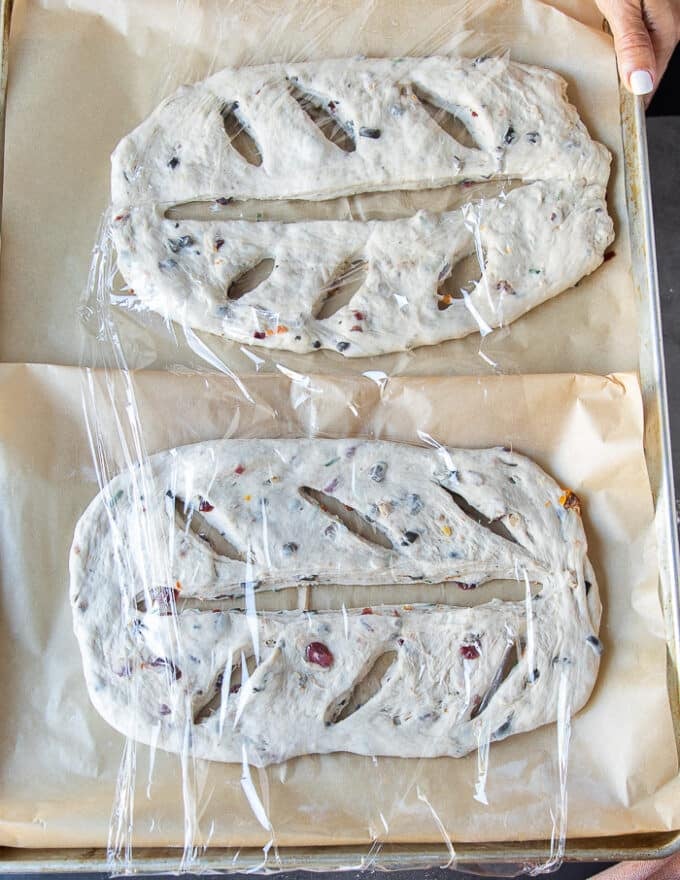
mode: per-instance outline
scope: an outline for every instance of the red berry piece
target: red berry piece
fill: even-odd
[[[244,465],[240,464],[235,467],[234,472],[235,474],[240,475],[244,473],[245,469]]]
[[[199,502],[199,512],[210,512],[214,510],[214,506],[210,502],[203,498],[201,498]]]
[[[328,668],[333,665],[334,659],[332,653],[326,645],[320,642],[313,642],[308,644],[305,650],[305,657],[308,662],[318,665],[324,668]]]
[[[479,650],[475,645],[471,644],[465,644],[460,646],[460,653],[463,658],[467,660],[473,660],[479,658]]]

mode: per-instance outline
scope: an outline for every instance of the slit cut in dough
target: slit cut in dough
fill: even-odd
[[[557,694],[567,692],[571,712],[585,704],[596,680],[601,648],[598,636],[601,609],[576,498],[563,490],[528,458],[503,449],[463,450],[348,439],[211,441],[154,455],[143,468],[115,477],[92,502],[77,525],[71,553],[71,601],[90,697],[103,718],[122,733],[177,753],[186,741],[188,726],[195,757],[267,765],[300,755],[338,751],[406,757],[462,756],[486,738],[499,739],[557,720]],[[473,609],[448,605],[387,605],[336,611],[248,612],[211,606],[226,596],[243,596],[245,607],[252,607],[256,592],[316,584],[379,585],[447,582],[454,594],[501,578],[527,583],[527,601],[505,602],[495,599]],[[342,515],[326,498],[334,498],[350,515]]]
[[[113,236],[122,275],[136,296],[126,298],[126,305],[154,310],[168,319],[243,343],[304,353],[330,348],[347,357],[371,356],[433,344],[506,325],[597,269],[614,234],[605,201],[610,159],[606,148],[592,140],[566,95],[566,83],[553,72],[496,58],[425,58],[341,60],[224,70],[200,83],[180,89],[119,144],[112,157]],[[503,196],[440,214],[420,211],[409,219],[364,221],[185,221],[165,219],[167,206],[200,200],[326,199],[375,191],[426,189],[498,178],[515,178],[527,184]],[[328,289],[343,268],[356,262],[365,267],[365,280],[342,307],[323,318]],[[440,284],[470,252],[478,254],[481,276],[462,291],[442,294]],[[262,161],[259,165],[247,160],[225,128],[225,115],[239,121]],[[236,281],[264,261],[271,263],[271,273],[237,299],[229,294]]]

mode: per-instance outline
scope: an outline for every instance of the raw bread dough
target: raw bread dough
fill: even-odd
[[[266,765],[304,754],[338,751],[408,757],[461,756],[488,739],[499,739],[556,720],[559,711],[577,711],[589,698],[598,670],[600,603],[576,500],[527,458],[504,449],[462,450],[349,439],[212,441],[153,455],[144,466],[117,476],[95,498],[77,525],[70,559],[72,611],[91,699],[105,719],[124,734],[178,752],[190,741],[193,756]],[[526,582],[526,602],[491,601],[474,609],[427,605],[379,606],[363,610],[254,612],[255,592],[304,584],[378,584],[448,581],[454,593],[500,578]],[[246,612],[215,607],[221,597],[245,595]],[[541,584],[532,599],[529,584]]]
[[[288,198],[321,199],[374,190],[418,189],[501,176],[529,180],[556,180],[607,185],[610,158],[605,147],[593,141],[566,97],[566,82],[552,70],[511,62],[505,56],[474,59],[447,57],[384,59],[344,59],[296,64],[276,64],[223,70],[204,81],[180,88],[119,144],[112,156],[112,200],[117,209],[144,203],[175,203],[214,198],[255,199]],[[327,110],[352,137],[356,150],[347,153],[328,138],[329,127],[314,123],[293,94],[293,89]],[[259,147],[263,164],[250,165],[232,145],[225,131],[223,113],[236,105],[234,111]],[[431,116],[425,103],[455,115],[473,136],[476,148],[466,147],[444,131]]]
[[[496,58],[428,58],[341,60],[224,70],[205,81],[179,90],[119,144],[112,157],[113,236],[121,272],[133,294],[117,300],[133,308],[150,308],[168,319],[244,343],[302,352],[331,348],[349,357],[375,355],[427,345],[506,325],[597,268],[614,233],[604,200],[610,159],[606,149],[592,140],[566,97],[566,83],[553,72]],[[501,197],[439,215],[421,211],[409,219],[371,222],[305,221],[291,223],[235,221],[173,221],[164,219],[166,206],[198,199],[321,199],[376,190],[416,189],[506,176],[534,183]],[[367,271],[365,281],[347,304],[328,317],[318,317],[326,299],[337,291],[337,279],[359,261]],[[478,282],[459,296],[441,292],[440,285],[460,261],[475,252],[484,269]],[[223,115],[234,114],[259,146],[262,165],[249,164],[226,134]],[[355,149],[348,153],[330,139],[329,127],[315,123],[300,103],[302,98],[322,109],[344,129]],[[271,261],[272,274],[240,298],[234,299],[232,284],[265,260]],[[440,125],[427,109],[449,114],[463,124],[477,146],[464,146]]]
[[[389,221],[315,221],[311,222],[181,221],[165,219],[162,207],[138,207],[116,215],[112,229],[121,272],[136,295],[123,298],[128,306],[148,308],[185,326],[224,335],[243,343],[307,352],[328,347],[352,358],[429,345],[507,324],[595,270],[614,234],[600,185],[537,182],[462,210],[436,214],[420,211],[409,219]],[[456,298],[439,291],[440,284],[460,260],[474,253],[484,254],[485,270],[466,295]],[[358,261],[366,261],[366,279],[348,303],[328,317],[317,317],[339,277]],[[271,274],[251,291],[231,299],[232,284],[267,259],[273,261]]]

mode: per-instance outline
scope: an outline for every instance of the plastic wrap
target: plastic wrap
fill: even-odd
[[[242,390],[228,377],[216,373],[92,371],[85,373],[96,419],[82,419],[82,373],[74,367],[4,365],[0,370],[2,392],[0,478],[11,501],[4,509],[0,559],[7,600],[3,617],[5,723],[0,745],[3,773],[0,833],[3,846],[52,851],[53,860],[68,859],[68,849],[106,847],[125,739],[95,711],[88,695],[69,602],[67,561],[77,522],[99,491],[99,482],[126,470],[120,435],[154,455],[170,448],[223,438],[345,437],[360,434],[417,446],[420,430],[452,447],[484,448],[500,444],[518,449],[581,498],[591,559],[604,604],[600,636],[605,648],[593,695],[572,721],[568,781],[567,842],[673,829],[680,820],[674,738],[666,681],[666,642],[658,596],[653,510],[641,441],[642,406],[635,376],[514,376],[391,380],[383,389],[368,378],[249,377],[245,384],[253,403],[245,405]],[[267,866],[304,864],[316,867],[447,863],[450,853],[426,803],[417,794],[426,795],[452,841],[461,867],[491,852],[523,863],[536,838],[548,840],[556,778],[554,724],[490,744],[485,805],[474,799],[478,756],[420,760],[372,759],[340,753],[299,759],[251,773],[276,833],[278,850],[269,849]],[[115,819],[137,867],[153,848],[156,869],[178,868],[185,834],[180,761],[173,753],[129,746],[131,810]],[[261,847],[269,840],[242,791],[240,764],[194,762],[200,831],[212,845],[200,852],[201,868],[252,867],[264,859]],[[88,423],[109,473],[97,477],[89,451]],[[447,602],[450,590],[423,585],[413,600]],[[399,588],[373,587],[371,601],[401,602]],[[454,592],[458,602],[483,603],[484,588]],[[295,604],[295,590],[275,594]]]
[[[192,846],[185,854],[186,862],[200,868],[202,846],[234,841],[265,846],[267,864],[276,864],[276,844],[283,846],[293,841],[328,845],[327,828],[332,827],[331,840],[355,844],[366,838],[366,857],[353,853],[349,865],[368,864],[379,855],[381,842],[412,841],[410,834],[431,847],[443,831],[451,849],[441,850],[440,863],[448,862],[457,839],[477,834],[493,840],[500,827],[513,827],[512,837],[533,835],[539,827],[549,834],[555,820],[568,821],[564,810],[566,759],[564,738],[571,729],[566,717],[560,723],[492,744],[482,742],[482,750],[465,758],[373,759],[343,754],[301,758],[260,769],[256,758],[244,765],[206,763],[198,754],[205,754],[205,740],[183,749],[179,758],[155,756],[148,763],[146,749],[129,741],[121,766],[111,842],[118,857],[130,857],[133,838],[146,839],[149,807],[140,806],[146,820],[134,819],[147,784],[168,791],[163,775],[176,759],[179,765],[171,791],[181,778],[185,816],[185,832],[191,836]],[[357,387],[314,380],[305,387],[292,380],[278,381],[270,391],[267,381],[246,384],[252,403],[243,404],[243,390],[211,380],[190,384],[200,397],[186,415],[194,417],[193,424],[184,425],[179,435],[172,428],[169,435],[182,440],[193,440],[203,425],[214,421],[210,409],[236,403],[241,413],[238,428],[225,413],[219,415],[219,427],[208,436],[243,436],[242,453],[246,453],[254,438],[273,436],[280,438],[269,442],[285,457],[289,453],[290,437],[307,433],[311,425],[320,436],[354,434],[353,427],[362,423],[365,435],[417,443],[425,430],[452,442],[464,437],[471,446],[486,446],[499,430],[503,439],[513,441],[512,417],[493,418],[492,412],[478,419],[474,430],[462,431],[450,417],[435,415],[448,396],[445,381],[432,389],[418,382],[391,388],[380,401],[369,379]],[[525,450],[548,468],[573,477],[596,521],[617,522],[617,498],[628,496],[630,483],[636,481],[635,468],[625,467],[618,487],[606,462],[614,448],[621,448],[618,440],[609,445],[595,439],[608,422],[607,407],[596,419],[599,429],[584,431],[578,412],[582,406],[590,410],[588,385],[567,392],[570,382],[556,381],[546,398],[564,407],[564,421],[545,437],[540,425],[541,395],[536,396],[537,383],[489,381],[478,390],[462,381],[448,388],[455,393],[462,413],[472,414],[486,396],[492,406],[507,398],[521,408],[522,396],[531,414],[521,432]],[[382,617],[381,603],[397,603],[398,612],[406,619],[411,612],[403,607],[404,586],[327,589],[321,584],[273,594],[256,592],[232,603],[215,600],[216,610],[230,604],[247,609],[249,597],[257,609],[308,607],[321,611],[326,608],[373,609],[374,615],[360,615],[367,621]],[[145,619],[154,630],[153,643],[162,653],[163,664],[153,657],[148,674],[159,676],[167,703],[159,704],[159,709],[177,711],[172,691],[189,677],[192,650],[185,643],[160,643],[157,628],[173,624],[173,603],[179,604],[181,617],[194,602],[181,596],[192,584],[183,574],[180,592],[159,591],[153,580],[148,603],[155,610]],[[130,585],[130,563],[137,573],[140,560],[170,565],[172,553],[159,553],[158,542],[147,534],[158,522],[137,512],[133,531],[143,548],[120,568],[121,584]],[[452,584],[435,588],[422,585],[406,588],[415,610],[419,601],[451,602],[451,593],[457,605],[484,602],[485,585],[471,591]],[[116,415],[97,419],[101,429],[95,447],[107,450],[107,461],[111,460],[110,430],[136,444],[134,416],[115,428]],[[103,515],[119,525],[129,517],[127,489],[118,482],[103,496],[107,505]],[[106,717],[119,727],[139,721],[138,737],[146,739],[149,701],[139,693],[144,705],[120,708],[127,719]],[[609,732],[615,721],[604,704],[579,736],[581,751],[601,724]],[[201,496],[204,518],[220,508],[220,480],[212,488],[196,484],[195,489]],[[619,385],[613,384],[613,415],[626,398],[625,407],[635,409],[635,385],[626,380]],[[147,382],[140,402],[148,417],[173,398],[163,391],[162,401],[148,408],[154,396],[154,381]],[[152,482],[150,470],[157,469],[157,453],[173,420],[171,416],[154,442],[146,473],[138,476]],[[136,654],[131,652],[127,669],[117,654],[115,676],[137,675]],[[81,523],[74,550],[74,572],[84,563],[83,527]],[[342,656],[344,636],[335,631],[324,638],[335,656]],[[518,600],[526,590],[525,584],[505,584],[501,597]],[[591,476],[574,466],[573,455],[584,461],[583,448],[589,451]],[[592,394],[595,408],[601,405],[611,383],[606,383]],[[240,479],[254,471],[254,462],[244,459],[228,470],[244,467]],[[101,404],[101,379],[92,374],[92,391]],[[115,381],[116,396],[129,401],[129,388]],[[348,632],[355,637],[356,612],[348,610]],[[127,443],[121,448],[116,438],[113,449],[122,455],[134,455]],[[175,480],[184,480],[184,468],[171,468]],[[175,483],[173,503],[187,490]],[[608,484],[597,502],[599,479]],[[99,553],[89,553],[85,558],[93,566]],[[274,554],[280,548],[273,538],[268,546]],[[73,604],[94,597],[80,593]],[[609,578],[618,569],[619,558],[613,571],[606,562]],[[561,697],[569,700],[574,682]],[[238,674],[230,684],[236,690],[240,682]],[[361,448],[366,446],[359,438],[351,443]],[[532,826],[526,827],[526,815],[532,815]],[[317,393],[317,401],[309,400],[310,390]],[[545,627],[541,627],[541,641],[548,635]],[[114,634],[113,622],[107,618],[107,625]],[[124,484],[128,482],[127,470],[123,468]],[[426,412],[426,401],[436,409]],[[511,453],[499,453],[512,462]],[[80,627],[84,616],[76,611]],[[95,689],[92,698],[101,707]],[[423,415],[410,415],[422,407]],[[173,538],[181,541],[182,529]],[[198,475],[203,465],[191,470]],[[274,455],[273,466],[282,461]],[[601,515],[596,511],[604,501]],[[604,640],[608,649],[612,638]]]
[[[150,838],[179,847],[177,869],[201,871],[210,846],[231,847],[223,862],[238,869],[241,847],[261,847],[263,870],[276,866],[281,846],[329,847],[335,868],[371,867],[385,843],[439,847],[441,864],[456,865],[456,842],[541,840],[548,856],[506,869],[541,873],[561,864],[569,825],[567,780],[574,714],[589,702],[601,656],[599,586],[586,504],[582,526],[578,467],[567,455],[569,430],[541,433],[540,396],[532,385],[527,427],[522,426],[523,386],[445,377],[475,373],[524,373],[551,343],[520,327],[564,289],[560,301],[610,286],[594,275],[613,238],[607,210],[620,222],[620,178],[605,205],[609,157],[561,106],[557,81],[525,98],[543,74],[512,66],[536,58],[523,50],[523,28],[560,14],[534,3],[508,5],[337,3],[320,8],[308,2],[203,4],[160,2],[130,13],[130,28],[168,27],[170,50],[143,116],[172,94],[171,115],[122,149],[113,166],[113,203],[103,216],[81,309],[83,402],[99,493],[77,524],[71,554],[71,603],[90,698],[109,724],[126,734],[110,820],[108,848],[112,870],[134,870],[135,845]],[[147,438],[154,408],[139,392],[133,368],[154,365],[192,374],[162,414],[172,443],[150,448]],[[244,74],[221,75],[220,68],[272,63],[248,95],[269,129],[274,151],[288,157],[278,178],[260,144],[267,185],[258,184],[255,128],[248,130],[246,101],[229,98]],[[195,316],[222,294],[221,320],[235,323],[233,306],[260,284],[273,302],[248,313],[234,342],[215,337]],[[356,124],[319,94],[317,63],[346,58],[321,76],[351,102],[351,88],[364,90]],[[427,86],[449,64],[460,68],[457,90],[473,79],[472,98],[441,107]],[[239,189],[226,190],[220,149],[237,150],[248,164]],[[178,85],[216,73],[219,86],[196,101]],[[208,390],[196,429],[183,434],[200,383]],[[574,306],[556,349],[580,334]],[[387,138],[392,118],[397,142],[372,159],[368,150]],[[465,149],[466,161],[436,149],[451,138]],[[363,154],[362,172],[347,174],[342,162]],[[399,377],[437,373],[448,386]],[[553,149],[549,133],[566,112],[568,120]],[[560,396],[579,409],[563,380],[546,413]],[[304,305],[282,317],[286,297]],[[154,803],[140,827],[140,799]],[[370,304],[381,297],[390,304],[374,316]],[[634,380],[615,380],[635,399]],[[457,406],[469,430],[454,430]],[[181,282],[164,288],[166,274],[178,272]],[[586,333],[599,333],[595,306]],[[515,76],[522,88],[497,95]],[[492,105],[473,103],[485,87]],[[401,124],[416,105],[414,129]],[[608,272],[625,274],[625,258]],[[615,247],[627,248],[625,226]],[[630,309],[625,288],[618,308]]]

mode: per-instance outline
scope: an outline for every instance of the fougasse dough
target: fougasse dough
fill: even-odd
[[[476,205],[474,224],[463,209],[439,214],[421,211],[409,219],[389,221],[319,221],[294,223],[233,221],[216,222],[168,220],[159,206],[131,209],[115,216],[114,237],[121,271],[136,297],[124,297],[127,304],[141,305],[185,326],[223,335],[242,343],[305,352],[330,348],[350,357],[376,355],[432,344],[507,324],[596,269],[612,236],[612,226],[599,185],[555,183],[535,183]],[[458,261],[477,252],[485,254],[485,272],[465,297],[442,299],[438,286]],[[367,278],[347,304],[328,317],[318,317],[335,277],[359,258],[367,262]],[[224,294],[247,271],[268,258],[275,264],[268,278],[237,300]]]
[[[505,56],[471,59],[439,56],[423,58],[330,60],[296,64],[275,64],[223,70],[204,81],[178,89],[116,147],[112,157],[112,202],[117,209],[144,203],[180,203],[200,199],[323,199],[377,190],[418,189],[501,176],[526,180],[558,180],[606,184],[611,160],[606,149],[592,140],[566,96],[566,81],[550,70],[512,62]],[[251,165],[232,147],[225,132],[223,112],[234,106],[241,122],[258,145],[263,164]],[[325,109],[352,137],[356,149],[349,153],[333,143],[305,111],[294,95],[302,95]],[[446,109],[462,121],[478,147],[468,148],[445,133],[427,110],[425,104]]]
[[[70,558],[72,610],[91,700],[106,720],[123,734],[179,753],[190,742],[193,757],[268,765],[300,755],[338,751],[407,757],[462,756],[486,741],[501,739],[556,720],[560,711],[575,712],[587,701],[595,682],[601,650],[598,634],[601,610],[576,496],[560,487],[532,461],[506,449],[469,450],[419,447],[378,441],[344,440],[225,440],[200,443],[151,456],[145,465],[114,478],[91,503],[77,525]],[[496,579],[517,579],[526,586],[525,602],[492,600],[473,609],[452,605],[385,605],[328,611],[254,612],[257,591],[316,584],[388,585],[413,583],[447,583],[454,595]],[[225,608],[220,599],[243,596],[244,609]]]
[[[554,72],[497,58],[349,59],[224,70],[202,82],[179,89],[117,146],[112,158],[113,237],[122,275],[133,293],[118,302],[155,311],[170,320],[243,343],[304,353],[329,348],[349,358],[398,351],[504,326],[596,269],[614,235],[605,200],[610,158],[606,148],[592,140],[566,96],[566,83]],[[323,199],[372,191],[424,189],[508,177],[527,183],[521,189],[441,214],[421,210],[407,219],[367,221],[180,221],[163,219],[168,206],[199,200]],[[366,278],[348,303],[329,317],[322,309],[350,265],[363,264]],[[439,288],[464,257],[477,253],[482,276],[453,297]],[[224,113],[233,113],[258,146],[262,164],[251,165],[233,145],[225,130]],[[336,144],[303,108],[304,100],[323,110],[346,132],[354,149],[348,152]],[[464,125],[477,146],[464,146],[435,120],[431,110],[449,113]],[[271,262],[271,274],[237,299],[231,285],[266,260]]]

